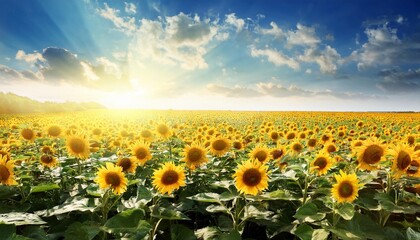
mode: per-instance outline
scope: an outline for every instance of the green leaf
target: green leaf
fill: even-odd
[[[15,234],[16,230],[16,226],[14,225],[4,224],[0,224],[0,231],[2,239],[9,240],[9,239],[11,240]]]
[[[338,223],[335,227],[327,228],[332,232],[341,238],[346,239],[386,239],[386,234],[383,228],[371,219],[368,215],[364,215],[357,212],[355,212],[354,216],[351,221],[347,221],[343,220],[338,222]]]
[[[151,216],[152,216],[159,219],[162,218],[162,219],[175,220],[191,220],[181,212],[177,210],[173,207],[169,207],[165,208],[156,206],[154,206],[152,210]]]
[[[97,199],[85,198],[80,197],[76,197],[74,198],[69,198],[66,202],[62,204],[49,209],[44,210],[35,212],[36,214],[41,216],[48,217],[62,214],[75,211],[79,211],[83,212],[85,211],[89,211],[93,212],[95,209],[99,204],[99,200]]]
[[[75,222],[69,226],[65,232],[65,239],[68,240],[90,240],[89,237],[88,231],[85,229],[83,224],[79,222]]]
[[[355,212],[354,207],[351,203],[343,203],[345,204],[341,204],[336,210],[336,213],[340,215],[343,219],[347,220],[351,220],[353,217]]]
[[[247,199],[260,200],[285,200],[289,201],[293,200],[297,200],[297,198],[293,196],[289,193],[284,191],[285,190],[276,190],[276,191],[265,193],[261,195],[253,196],[246,196]]]
[[[312,239],[321,240],[323,240],[328,239],[329,233],[329,231],[324,229],[315,229],[312,234]]]
[[[147,222],[143,220],[145,218],[145,214],[144,210],[140,209],[131,209],[122,212],[118,214],[111,218],[105,223],[104,228],[107,232],[112,233],[134,233],[138,231],[146,231],[146,235],[150,231],[151,227]]]
[[[293,233],[294,234],[300,238],[300,239],[305,240],[311,240],[312,238],[313,231],[312,227],[304,223],[298,226]]]
[[[260,209],[252,205],[249,205],[245,206],[245,213],[244,217],[247,218],[262,219],[274,221],[271,217],[273,214],[273,212],[265,210],[266,209]]]
[[[409,228],[411,227],[407,228],[406,232],[407,238],[407,240],[416,240],[420,239],[420,233],[415,231],[411,228]]]
[[[211,212],[209,213],[223,212],[227,213],[228,211],[228,210],[225,206],[221,205],[210,205],[206,207],[206,211]]]
[[[413,204],[401,203],[400,205],[396,205],[394,201],[393,197],[386,193],[376,193],[374,198],[378,200],[381,208],[389,212],[394,213],[415,214],[419,212],[420,212],[420,208],[417,204]]]
[[[50,183],[48,184],[41,184],[36,186],[32,186],[30,192],[31,193],[35,193],[44,192],[60,188],[60,186],[54,183]]]
[[[174,225],[171,225],[171,229],[170,227],[171,233],[171,240],[195,240],[197,239],[195,235],[194,236],[194,231],[182,225],[178,224]]]
[[[7,199],[11,197],[16,194],[15,188],[8,186],[0,185],[0,199]]]
[[[218,227],[214,227],[208,226],[210,227],[204,227],[206,228],[199,229],[195,231],[195,235],[198,239],[207,240],[211,240],[216,239],[220,232],[219,231],[217,228]]]
[[[48,239],[46,233],[43,228],[43,226],[35,226],[31,225],[33,226],[26,226],[22,231],[22,235],[31,239],[46,240]]]
[[[13,224],[17,226],[26,225],[39,225],[46,224],[46,222],[41,219],[38,215],[29,213],[21,212],[10,212],[12,213],[8,213],[0,214],[0,223],[11,224]]]
[[[302,222],[313,222],[322,220],[327,215],[324,213],[319,212],[317,206],[313,203],[306,203],[299,208],[294,216],[297,219]]]
[[[222,233],[219,237],[220,240],[241,240],[241,236],[240,233],[236,230],[232,230],[228,233]]]
[[[200,193],[193,196],[187,198],[196,201],[202,202],[213,203],[219,203],[220,201],[220,195],[216,193],[210,193],[212,192],[208,193]]]

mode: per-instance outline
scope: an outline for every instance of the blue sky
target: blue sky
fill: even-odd
[[[57,1],[1,0],[0,5],[0,90],[44,101],[97,101],[111,108],[207,109],[256,110],[317,110],[340,111],[420,111],[420,4],[415,1],[190,1],[103,1],[95,0],[73,1]]]

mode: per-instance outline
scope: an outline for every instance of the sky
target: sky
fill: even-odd
[[[109,108],[244,110],[277,111],[420,111],[420,1],[364,1],[360,0],[348,1],[321,0],[315,1],[254,1],[246,0],[178,1],[68,0],[0,0],[0,91],[13,93],[41,101],[95,101]]]

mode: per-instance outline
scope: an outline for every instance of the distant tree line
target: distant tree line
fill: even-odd
[[[84,102],[80,103],[74,102],[68,102],[60,103],[47,101],[45,102],[36,101],[26,97],[19,96],[15,94],[11,93],[4,93],[0,92],[0,113],[14,114],[19,113],[40,113],[61,112],[80,111],[92,109],[101,109],[106,108],[102,105],[94,102]]]

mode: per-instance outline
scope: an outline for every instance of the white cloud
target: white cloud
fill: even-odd
[[[417,37],[410,38],[410,36],[400,39],[397,34],[397,29],[388,27],[387,24],[376,28],[366,28],[365,33],[369,41],[363,44],[361,48],[352,52],[350,59],[358,62],[358,69],[361,70],[371,67],[385,65],[389,65],[409,63],[411,64],[420,63],[420,39]]]
[[[105,8],[103,9],[97,9],[100,15],[104,18],[109,20],[113,22],[113,23],[117,29],[118,30],[123,32],[129,35],[133,33],[136,29],[135,18],[131,17],[122,17],[118,16],[120,11],[118,9],[114,9],[110,7],[109,7],[107,3],[104,3]]]
[[[414,70],[410,69],[406,72],[403,72],[399,69],[384,69],[379,72],[379,76],[383,77],[382,81],[378,82],[377,87],[385,91],[389,92],[402,93],[415,92],[420,91],[420,68]]]
[[[88,80],[92,81],[96,81],[100,79],[99,78],[94,72],[92,69],[92,68],[88,63],[84,62],[80,62],[81,66],[82,64],[83,70],[83,76],[85,76]]]
[[[292,58],[289,57],[276,50],[267,48],[265,49],[256,49],[253,45],[251,48],[251,56],[254,57],[267,57],[267,60],[277,66],[280,66],[285,65],[297,71],[300,67],[298,62]]]
[[[236,28],[236,32],[238,32],[242,31],[245,25],[245,21],[243,19],[235,17],[235,13],[231,13],[231,14],[226,15],[226,19],[225,21],[226,23],[231,25],[235,27]]]
[[[220,27],[208,19],[201,20],[197,15],[193,16],[187,15],[181,12],[177,15],[168,17],[159,21],[144,19],[141,20],[141,24],[137,32],[131,48],[137,52],[139,57],[148,61],[152,60],[162,64],[175,65],[179,64],[182,68],[190,70],[197,69],[204,69],[208,67],[207,63],[204,58],[209,44],[215,39]]]
[[[3,83],[10,83],[21,80],[41,80],[44,78],[41,72],[33,72],[29,70],[19,71],[10,67],[3,65],[0,64],[0,82]]]
[[[271,35],[275,37],[276,38],[280,38],[285,37],[285,34],[281,28],[279,28],[275,22],[271,22],[270,25],[273,28],[269,29],[265,29],[263,28],[259,29],[259,32],[264,35]]]
[[[37,52],[31,53],[26,54],[23,50],[18,50],[15,57],[18,60],[22,60],[28,63],[33,64],[37,63],[38,62],[44,62],[45,60],[42,56],[42,54]]]
[[[332,97],[338,99],[376,99],[380,97],[373,95],[366,95],[362,93],[342,92],[334,92],[330,90],[317,91],[307,90],[294,85],[290,85],[289,87],[282,86],[281,84],[276,84],[272,82],[261,82],[252,87],[247,87],[236,85],[233,87],[229,87],[221,85],[211,84],[207,85],[207,90],[214,94],[222,95],[226,97],[241,98],[245,98],[267,96],[278,98],[299,97],[309,98],[320,97]]]
[[[135,14],[137,12],[137,8],[135,4],[131,3],[124,2],[125,6],[125,12],[129,14]]]
[[[299,60],[306,62],[313,62],[318,64],[320,68],[321,73],[326,73],[331,74],[335,73],[337,69],[337,65],[340,61],[341,57],[335,49],[328,45],[327,45],[322,51],[316,48],[307,48],[304,53],[304,54],[299,56]]]
[[[291,30],[288,31],[287,36],[287,44],[292,46],[294,45],[309,46],[313,46],[319,44],[321,41],[316,35],[314,27],[308,27],[298,23],[295,31]]]
[[[103,66],[105,70],[105,73],[113,75],[117,77],[117,78],[121,78],[122,74],[122,73],[118,65],[115,63],[111,61],[105,57],[101,57],[96,59],[96,60],[98,63],[98,64]]]

